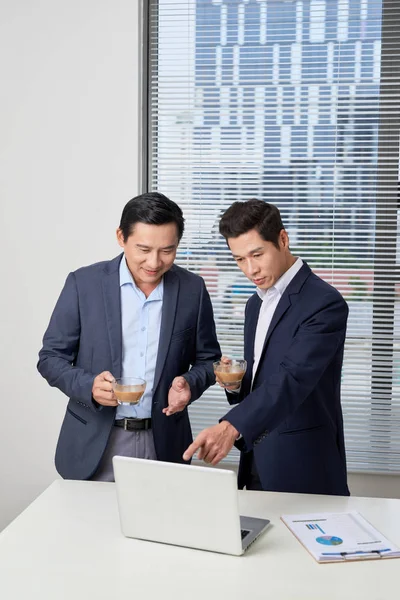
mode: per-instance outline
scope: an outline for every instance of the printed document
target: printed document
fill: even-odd
[[[342,513],[323,513],[300,515],[283,515],[281,519],[304,546],[318,562],[340,562],[354,560],[400,557],[400,551],[397,547],[378,531],[356,511]]]

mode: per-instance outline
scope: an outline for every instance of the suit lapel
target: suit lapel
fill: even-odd
[[[122,327],[121,314],[119,266],[123,253],[121,255],[109,262],[105,268],[103,280],[103,291],[106,319],[110,345],[112,361],[112,373],[116,378],[121,376],[122,370]]]
[[[169,347],[175,320],[179,287],[179,279],[173,267],[164,274],[164,285],[163,300],[161,322],[159,344],[156,365],[153,389],[153,395],[156,390],[163,370]]]
[[[258,319],[261,306],[262,303],[261,300],[257,294],[255,294],[249,303],[247,311],[246,320],[245,327],[246,325],[245,340],[245,358],[249,363],[249,358],[251,362],[251,360],[254,355],[254,350],[255,336]]]
[[[311,273],[311,270],[305,262],[304,262],[301,268],[288,285],[283,294],[278,304],[274,313],[269,327],[267,333],[263,348],[263,352],[271,335],[275,328],[295,299],[295,297],[300,291],[305,281]]]
[[[244,357],[247,362],[247,368],[243,383],[243,388],[245,395],[250,392],[254,359],[254,350],[255,336],[259,314],[262,302],[258,295],[256,293],[249,301],[246,315],[245,326],[245,332]]]
[[[270,324],[267,332],[263,347],[263,351],[273,331],[277,325],[288,309],[291,305],[291,300],[288,294],[284,293],[282,297],[281,297],[275,310]]]
[[[287,311],[295,300],[295,298],[299,293],[305,281],[311,273],[311,270],[305,261],[301,268],[289,284],[283,294],[276,308],[267,332],[257,369],[254,379],[256,378],[262,361],[262,357],[272,333]],[[254,355],[254,342],[253,344],[253,357]],[[258,326],[256,322],[255,327]],[[255,334],[255,328],[254,330],[254,336]]]

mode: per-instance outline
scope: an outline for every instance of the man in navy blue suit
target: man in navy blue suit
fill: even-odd
[[[182,454],[192,439],[187,407],[215,382],[212,363],[221,356],[216,336],[211,302],[202,278],[173,264],[184,227],[182,210],[171,200],[159,193],[147,193],[130,200],[123,210],[116,238],[124,253],[115,258],[79,269],[68,276],[51,318],[39,356],[38,369],[49,384],[61,390],[69,399],[56,450],[56,467],[62,478],[113,481],[112,459],[115,454],[174,462],[183,462]],[[122,376],[136,376],[146,380],[146,391],[137,406],[119,405],[113,391],[113,380]]]
[[[239,488],[286,492],[348,495],[342,410],[340,400],[340,385],[348,306],[338,291],[313,273],[305,262],[290,253],[288,235],[283,226],[279,210],[273,205],[257,200],[234,203],[224,214],[220,222],[220,229],[240,269],[257,287],[257,292],[247,301],[244,328],[244,351],[247,369],[240,388],[227,392],[229,402],[235,406],[221,420],[219,424],[202,431],[183,455],[188,460],[198,450],[198,457],[214,465],[227,455],[234,443],[241,451],[239,474]]]

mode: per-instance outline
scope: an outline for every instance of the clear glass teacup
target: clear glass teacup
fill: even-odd
[[[247,363],[245,359],[230,359],[223,361],[218,361],[213,363],[214,370],[217,380],[223,387],[230,388],[239,387],[246,371]]]
[[[125,404],[134,405],[138,404],[146,389],[146,382],[142,378],[136,377],[124,377],[120,378],[116,378],[112,384],[113,390],[119,404]]]

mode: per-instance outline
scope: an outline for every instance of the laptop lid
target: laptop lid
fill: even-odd
[[[236,475],[233,471],[134,458],[115,456],[113,462],[121,526],[124,536],[176,545],[238,555],[243,553],[239,513]]]

